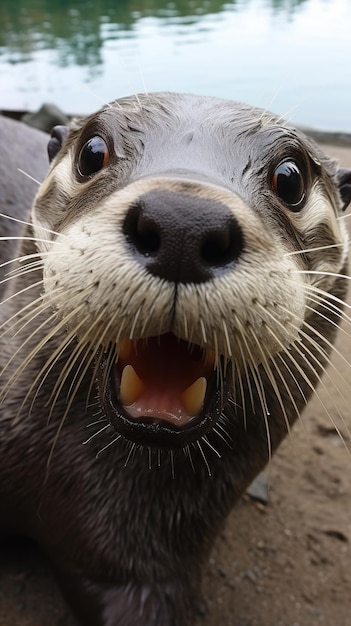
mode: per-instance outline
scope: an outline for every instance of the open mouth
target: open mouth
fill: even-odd
[[[220,416],[223,399],[223,384],[218,386],[219,365],[216,361],[215,353],[177,338],[174,334],[167,334],[136,341],[124,340],[118,347],[118,353],[113,363],[107,364],[111,360],[106,357],[102,360],[98,380],[102,406],[111,424],[115,430],[128,439],[146,445],[152,445],[173,448],[183,446],[198,438],[208,430]]]

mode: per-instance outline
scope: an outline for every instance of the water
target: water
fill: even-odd
[[[269,108],[289,118],[292,122],[326,130],[351,131],[351,0],[212,0],[75,0],[0,0],[0,109],[35,110],[44,101],[54,102],[68,113],[88,113],[99,107],[101,103],[129,93],[163,90],[193,92],[230,98]]]

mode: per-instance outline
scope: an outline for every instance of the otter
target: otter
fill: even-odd
[[[258,473],[263,469],[306,405],[327,365],[343,309],[347,285],[348,237],[340,215],[351,200],[351,170],[340,169],[309,139],[271,113],[241,103],[185,94],[157,93],[117,99],[89,117],[55,129],[49,142],[50,168],[36,196],[11,269],[3,281],[1,314],[0,528],[29,535],[42,546],[52,562],[59,584],[79,623],[85,626],[184,626],[192,623],[201,587],[201,571],[229,511]],[[26,169],[41,176],[41,164],[30,160]]]

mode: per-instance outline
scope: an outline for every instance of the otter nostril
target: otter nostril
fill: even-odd
[[[159,233],[149,228],[144,225],[138,225],[135,230],[133,240],[134,240],[134,244],[140,253],[145,255],[152,254],[158,251],[161,245],[161,241]]]
[[[161,245],[160,227],[151,219],[145,216],[143,204],[141,201],[131,206],[124,223],[124,232],[128,240],[139,253],[145,256],[148,256],[157,253]]]
[[[201,249],[201,257],[205,263],[212,267],[223,267],[236,260],[239,258],[243,248],[243,238],[241,229],[237,225],[236,221],[233,219],[232,223],[228,224],[227,227],[221,230],[210,233],[202,244]]]
[[[143,254],[157,252],[160,247],[160,238],[159,234],[148,229],[145,233],[140,233],[139,242],[140,250]]]

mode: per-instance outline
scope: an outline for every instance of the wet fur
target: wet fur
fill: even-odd
[[[18,276],[8,282],[0,312],[3,323],[1,343],[0,499],[1,527],[33,536],[44,548],[53,562],[61,587],[80,622],[86,626],[182,626],[192,623],[201,581],[201,572],[215,537],[232,506],[269,459],[303,409],[327,363],[342,312],[346,286],[348,240],[340,219],[341,203],[336,186],[337,167],[297,131],[287,128],[269,114],[222,100],[163,94],[122,100],[88,119],[74,124],[66,142],[56,158],[33,206],[33,226],[27,227],[20,254],[32,257],[20,264]],[[179,450],[158,449],[130,442],[116,433],[105,419],[95,381],[101,344],[107,349],[118,336],[137,338],[176,328],[178,336],[210,347],[229,359],[229,381],[218,384],[223,406],[217,422],[205,436]],[[161,174],[176,173],[175,188],[196,194],[205,193],[228,204],[242,222],[249,252],[247,262],[238,266],[238,287],[233,274],[199,287],[178,286],[179,321],[172,310],[173,287],[143,273],[131,257],[120,233],[120,222],[131,197],[164,184]],[[309,196],[309,210],[300,215],[284,210],[270,193],[266,180],[273,148],[280,156],[302,154],[318,172]],[[83,184],[72,173],[77,148],[98,128],[112,133],[117,158],[113,177],[107,169]],[[105,253],[109,239],[124,263],[124,273]],[[26,129],[20,133],[41,152],[42,137]],[[185,168],[192,170],[195,161],[197,178],[180,182]],[[42,165],[29,159],[38,178],[43,176]],[[37,266],[31,265],[39,249],[44,261]],[[218,376],[223,379],[227,373],[221,364]],[[80,246],[83,231],[86,236],[86,248]],[[16,205],[25,214],[27,206]]]

